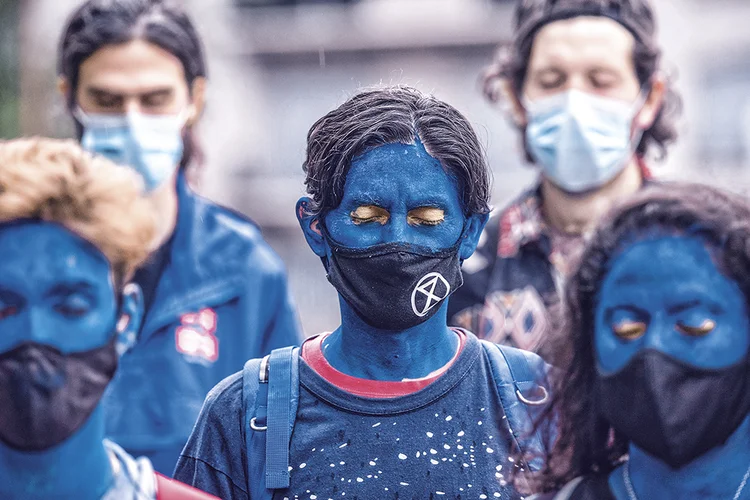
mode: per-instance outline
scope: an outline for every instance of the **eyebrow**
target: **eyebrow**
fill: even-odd
[[[704,303],[705,301],[697,299],[694,299],[668,307],[666,311],[670,314],[677,314],[696,307]],[[717,306],[711,303],[712,304],[707,304],[709,308],[713,309]]]
[[[94,98],[111,97],[123,98],[130,94],[114,92],[101,88],[92,86],[87,88],[87,93]],[[175,90],[171,87],[163,87],[133,94],[142,97],[156,97],[156,96],[172,94]]]
[[[83,281],[78,281],[74,282],[70,282],[58,283],[49,290],[45,295],[47,296],[68,295],[74,293],[90,293],[96,288],[93,284]]]

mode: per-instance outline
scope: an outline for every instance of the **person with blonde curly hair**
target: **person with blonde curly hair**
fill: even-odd
[[[45,139],[20,139],[0,143],[0,498],[29,500],[53,498],[99,499],[210,498],[189,487],[157,478],[148,459],[134,459],[112,442],[104,439],[104,416],[99,401],[115,373],[118,362],[118,340],[132,343],[143,317],[143,301],[138,285],[126,284],[147,257],[155,229],[155,214],[142,193],[141,179],[129,169],[116,166],[104,158],[91,156],[73,142]]]

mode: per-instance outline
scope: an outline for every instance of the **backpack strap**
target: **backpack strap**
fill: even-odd
[[[278,489],[287,488],[290,482],[289,465],[289,450],[292,426],[296,415],[298,392],[298,365],[295,358],[293,346],[272,351],[269,362],[268,391],[268,412],[266,438],[266,489]],[[292,397],[292,383],[294,378],[295,398]]]
[[[533,353],[510,347],[498,345],[487,341],[481,340],[489,359],[514,445],[520,452],[529,452],[534,458],[526,465],[532,470],[539,470],[543,465],[544,441],[539,429],[534,433],[534,423],[549,400],[549,394],[546,385],[547,366],[540,357]]]
[[[158,473],[155,473],[156,479],[156,500],[219,500],[219,498],[204,492],[185,484],[168,478]]]
[[[261,359],[248,360],[243,369],[243,403],[245,414],[245,443],[247,454],[246,474],[249,491],[263,491],[250,498],[272,498],[270,490],[287,488],[289,484],[289,448],[292,431],[296,417],[299,393],[299,348],[289,347],[275,350],[269,355]]]

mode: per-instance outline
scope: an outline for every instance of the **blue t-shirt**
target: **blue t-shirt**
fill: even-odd
[[[468,335],[466,345],[452,366],[437,380],[419,392],[391,399],[372,399],[349,394],[323,379],[304,362],[300,362],[300,400],[290,448],[291,488],[276,492],[275,499],[316,499],[341,498],[362,500],[380,498],[418,499],[497,499],[521,498],[506,482],[513,464],[509,459],[510,438],[502,407],[487,355],[474,335]],[[212,393],[178,464],[175,478],[225,499],[249,499],[245,469],[247,458],[244,442],[241,374],[236,374],[225,381]],[[249,457],[261,461],[265,457]]]

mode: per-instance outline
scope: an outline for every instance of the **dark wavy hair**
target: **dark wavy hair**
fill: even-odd
[[[554,414],[558,436],[547,453],[545,467],[535,479],[534,489],[541,491],[557,490],[573,478],[584,475],[609,473],[621,462],[628,449],[629,439],[615,431],[600,415],[599,403],[595,396],[596,371],[594,341],[595,314],[599,291],[614,258],[625,248],[639,241],[665,234],[689,235],[701,238],[712,252],[720,270],[737,283],[750,305],[750,204],[745,199],[709,186],[684,183],[666,183],[646,188],[604,217],[582,255],[579,268],[567,284],[565,292],[566,322],[556,350],[559,359],[554,360],[560,371],[553,379],[553,398],[537,424],[538,428],[547,428]]]
[[[509,43],[502,44],[498,49],[493,60],[485,69],[481,77],[481,83],[484,94],[490,102],[495,103],[501,99],[500,83],[507,80],[515,93],[520,96],[527,75],[534,39],[540,28],[551,22],[586,15],[608,17],[620,23],[634,35],[635,43],[633,58],[636,75],[642,88],[647,87],[660,68],[661,51],[656,42],[656,27],[653,11],[648,0],[519,0],[515,8],[513,37]],[[676,91],[668,83],[664,102],[651,127],[645,131],[636,149],[636,154],[643,157],[652,145],[656,150],[658,159],[666,157],[667,146],[678,138],[675,122],[682,110],[682,100]],[[526,147],[526,156],[529,163],[534,161]]]
[[[182,62],[189,91],[196,77],[206,77],[207,71],[202,42],[194,26],[186,12],[176,4],[167,0],[87,0],[69,18],[60,40],[58,50],[58,74],[69,82],[71,90],[68,100],[68,107],[72,111],[76,104],[75,100],[80,68],[83,62],[104,46],[124,43],[138,39],[154,44],[175,56]],[[193,129],[187,129],[184,138],[184,153],[179,166],[183,169],[192,164],[199,168],[203,162],[203,153]],[[76,128],[79,140],[82,134],[82,126],[76,120]]]
[[[363,91],[350,98],[346,102],[317,121],[308,132],[306,158],[303,165],[307,190],[314,203],[308,208],[312,214],[324,214],[338,206],[342,199],[346,178],[352,162],[355,158],[379,146],[391,143],[411,144],[419,139],[429,154],[439,161],[445,171],[456,179],[465,213],[489,214],[490,173],[483,151],[475,132],[468,121],[457,109],[434,97],[409,86],[392,86]]]

